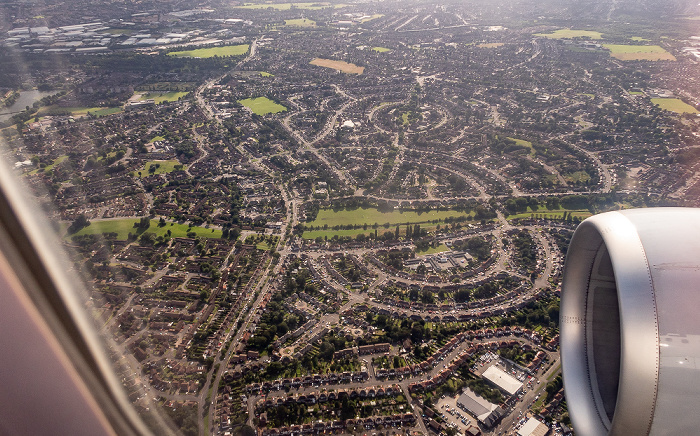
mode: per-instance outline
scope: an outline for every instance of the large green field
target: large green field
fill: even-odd
[[[298,19],[291,19],[285,20],[285,26],[307,27],[312,27],[316,26],[316,21],[305,18],[300,18]]]
[[[239,100],[239,103],[248,108],[254,113],[258,115],[265,115],[271,113],[276,113],[288,110],[285,106],[278,104],[271,100],[265,97],[259,97],[257,98],[250,98],[242,100]]]
[[[129,233],[135,234],[139,233],[133,225],[139,222],[139,219],[129,218],[124,219],[118,219],[92,222],[89,226],[78,231],[75,235],[83,235],[109,233],[117,233],[117,239],[122,240],[127,239]],[[157,236],[166,236],[169,229],[172,237],[186,237],[188,232],[193,232],[198,236],[210,238],[221,238],[222,234],[222,230],[208,229],[201,227],[190,227],[185,224],[167,222],[164,227],[158,227],[158,220],[150,220],[151,226],[145,231],[154,233]]]
[[[389,52],[392,50],[390,49],[385,47],[381,47],[377,46],[378,47],[372,47],[372,50],[381,53]]]
[[[676,59],[672,54],[668,52],[663,48],[657,45],[631,45],[609,44],[603,44],[603,47],[611,51],[610,52],[611,56],[624,61],[637,60],[647,60],[651,61],[666,60],[676,61]]]
[[[564,29],[560,29],[550,33],[539,33],[534,35],[537,36],[544,37],[552,39],[566,39],[577,38],[598,39],[602,39],[602,33],[597,31]]]
[[[81,116],[89,114],[96,116],[102,116],[120,112],[122,111],[122,107],[115,107],[111,108],[107,107],[62,107],[55,105],[46,106],[39,109],[36,115],[37,117],[44,116],[69,114],[73,116]]]
[[[179,161],[175,160],[155,160],[145,164],[143,168],[139,170],[141,177],[146,177],[151,175],[155,175],[169,173],[175,171],[175,165],[181,165]],[[149,172],[151,167],[155,167],[155,170],[153,172]]]
[[[679,113],[689,113],[696,114],[700,112],[697,109],[679,99],[675,98],[652,98],[651,101],[658,106],[663,109],[674,112]]]
[[[246,54],[249,49],[249,44],[241,44],[239,45],[224,46],[181,51],[176,51],[168,53],[169,56],[180,57],[203,58],[210,58],[216,56],[222,57],[231,56],[238,56]]]
[[[356,209],[335,211],[331,209],[324,209],[320,210],[315,221],[307,224],[317,226],[328,225],[329,228],[338,225],[361,225],[366,224],[371,227],[375,222],[380,226],[388,222],[391,225],[411,223],[425,223],[434,220],[443,220],[449,217],[469,216],[468,213],[457,211],[437,211],[433,210],[426,212],[419,213],[414,211],[395,211],[384,213],[374,208],[358,208]]]
[[[189,92],[170,91],[168,92],[150,92],[140,95],[139,101],[150,99],[154,100],[157,105],[164,102],[171,102],[176,101],[180,98],[185,96],[189,94]]]

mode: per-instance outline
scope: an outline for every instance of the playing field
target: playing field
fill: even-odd
[[[138,229],[134,228],[134,224],[139,222],[139,219],[127,218],[92,222],[89,226],[78,231],[75,235],[101,234],[104,233],[117,233],[117,239],[122,240],[126,240],[129,233],[138,234]],[[163,227],[158,227],[158,220],[150,220],[151,226],[145,231],[155,233],[156,236],[163,236],[167,235],[167,231],[171,230],[171,237],[186,237],[188,232],[193,232],[198,236],[210,238],[221,238],[222,234],[221,230],[212,229],[208,229],[201,227],[190,227],[185,224],[173,223],[169,222]]]
[[[597,31],[564,29],[560,29],[550,33],[542,33],[534,34],[534,36],[538,36],[553,39],[568,39],[575,38],[598,39],[602,39],[602,33]]]
[[[175,171],[175,166],[180,164],[180,162],[176,160],[155,160],[147,163],[146,162],[145,166],[138,171],[141,173],[141,177],[146,177],[151,175],[155,175],[169,173]],[[156,167],[153,172],[149,172],[150,167]]]
[[[364,71],[365,67],[361,67],[354,64],[341,61],[320,58],[316,58],[310,62],[310,64],[323,67],[328,68],[334,69],[345,73],[352,74],[356,74],[361,75]]]
[[[248,98],[250,99],[239,100],[239,103],[248,108],[254,113],[258,115],[265,115],[271,113],[276,113],[288,110],[282,105],[278,104],[271,100],[265,97],[259,97],[257,98]]]
[[[391,51],[391,49],[383,47],[372,47],[372,50],[380,53],[389,52]]]
[[[139,100],[140,101],[151,99],[153,99],[157,105],[164,102],[171,102],[176,101],[180,98],[185,96],[189,94],[189,92],[169,91],[171,92],[150,92],[140,95]]]
[[[663,109],[674,112],[679,113],[689,113],[696,114],[700,112],[692,106],[686,103],[679,99],[675,98],[652,98],[651,101],[658,106]]]
[[[437,211],[433,210],[425,212],[403,211],[381,212],[374,208],[358,208],[356,209],[335,211],[331,209],[321,209],[318,214],[316,220],[308,224],[315,226],[322,226],[326,224],[330,227],[338,225],[358,225],[367,224],[371,227],[375,222],[380,226],[388,222],[391,225],[411,223],[425,223],[434,220],[443,220],[448,217],[468,216],[468,213],[457,211]]]
[[[675,61],[676,59],[673,55],[658,45],[629,45],[607,44],[603,44],[603,47],[610,50],[611,56],[620,60],[626,61],[637,60],[646,60],[651,61],[666,60]]]
[[[312,20],[305,18],[302,18],[298,19],[293,19],[285,20],[285,26],[307,27],[312,27],[316,26],[316,22]]]
[[[249,49],[249,44],[242,44],[240,45],[236,45],[216,47],[198,49],[182,51],[177,51],[168,53],[169,56],[179,57],[202,58],[210,58],[216,56],[222,57],[231,56],[238,56],[246,54]]]

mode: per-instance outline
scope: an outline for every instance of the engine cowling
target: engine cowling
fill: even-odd
[[[613,436],[678,435],[698,434],[700,426],[700,287],[700,209],[680,208],[650,208],[610,212],[590,217],[579,225],[571,241],[564,269],[560,317],[560,342],[565,391],[570,416],[577,435],[590,436],[609,435]]]

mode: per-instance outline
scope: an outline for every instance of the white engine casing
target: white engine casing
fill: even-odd
[[[588,436],[698,435],[700,427],[700,209],[682,208],[648,208],[604,213],[587,219],[577,228],[568,250],[563,279],[560,318],[560,342],[565,391],[570,416],[577,435]]]

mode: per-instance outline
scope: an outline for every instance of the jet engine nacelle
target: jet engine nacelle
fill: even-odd
[[[560,316],[560,338],[563,375],[568,408],[576,434],[584,436],[615,435],[683,435],[698,434],[700,427],[700,209],[680,208],[649,208],[605,213],[588,218],[577,229],[570,244],[564,270]]]

